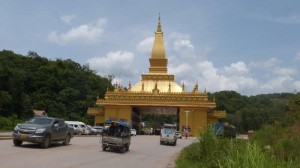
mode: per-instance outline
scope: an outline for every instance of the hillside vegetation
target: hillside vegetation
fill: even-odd
[[[88,65],[81,66],[81,65],[69,59],[65,60],[57,59],[53,61],[40,56],[34,52],[29,52],[27,56],[16,54],[11,51],[4,50],[0,52],[0,125],[0,129],[11,128],[14,124],[20,120],[25,120],[33,116],[33,109],[40,110],[45,110],[48,116],[59,117],[69,120],[75,120],[86,121],[90,119],[86,114],[88,107],[92,107],[95,106],[95,101],[97,97],[103,98],[108,87],[112,90],[111,79],[101,77],[91,70],[89,69]]]

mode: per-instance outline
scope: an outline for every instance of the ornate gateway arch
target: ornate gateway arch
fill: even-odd
[[[116,85],[114,91],[107,91],[104,99],[98,99],[96,104],[102,108],[90,108],[87,113],[95,116],[95,124],[99,124],[103,123],[105,119],[115,118],[119,119],[123,119],[132,124],[132,126],[139,124],[140,113],[139,108],[148,107],[152,107],[173,108],[177,109],[177,114],[179,118],[177,125],[180,131],[183,131],[182,128],[189,128],[191,135],[195,135],[199,129],[204,128],[209,123],[216,122],[218,118],[222,118],[226,116],[226,112],[217,112],[212,110],[216,107],[215,102],[208,100],[208,96],[206,92],[199,92],[197,83],[191,92],[186,92],[184,84],[178,85],[174,80],[174,75],[168,74],[167,67],[168,59],[166,58],[163,38],[163,34],[159,17],[157,29],[155,33],[155,37],[151,57],[149,60],[150,63],[149,74],[142,74],[142,80],[133,86],[129,85],[127,92],[119,86]]]

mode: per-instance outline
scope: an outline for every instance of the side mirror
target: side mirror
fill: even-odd
[[[53,127],[58,127],[60,125],[57,123],[53,125],[55,126]]]

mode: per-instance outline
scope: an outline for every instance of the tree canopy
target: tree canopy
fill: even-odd
[[[253,96],[244,96],[234,91],[221,91],[209,95],[211,101],[214,97],[217,106],[215,110],[225,110],[227,113],[227,121],[236,126],[240,132],[251,130],[255,130],[259,129],[262,125],[274,123],[276,121],[281,119],[286,113],[290,111],[288,104],[290,100],[295,94],[289,93],[284,93],[264,94]]]
[[[111,78],[105,78],[98,75],[93,71],[89,69],[89,65],[81,65],[69,59],[65,60],[57,59],[53,61],[43,57],[32,51],[28,52],[27,56],[16,54],[12,51],[4,50],[0,52],[0,115],[3,117],[7,117],[15,115],[20,119],[26,119],[32,117],[33,113],[32,110],[45,110],[49,116],[64,118],[70,120],[85,120],[87,109],[94,106],[97,98],[103,98],[107,88],[112,89]]]

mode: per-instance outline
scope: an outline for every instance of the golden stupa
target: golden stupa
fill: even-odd
[[[155,37],[151,55],[149,72],[148,74],[142,74],[141,80],[133,86],[129,85],[128,89],[124,90],[121,86],[115,85],[115,91],[107,91],[104,99],[98,99],[96,103],[100,108],[89,108],[88,114],[95,116],[95,125],[102,125],[105,119],[122,119],[132,124],[132,127],[136,127],[140,124],[141,108],[171,108],[176,110],[176,114],[178,117],[178,129],[181,131],[189,130],[189,134],[194,135],[198,132],[199,129],[206,127],[208,123],[215,123],[218,119],[226,116],[226,113],[222,111],[220,112],[212,111],[216,106],[215,101],[208,101],[208,96],[206,92],[199,92],[198,85],[197,83],[191,92],[186,92],[184,85],[180,86],[174,80],[174,75],[168,74],[167,69],[168,60],[166,56],[163,37],[163,32],[161,26],[160,16],[159,16],[157,29],[155,33]]]

